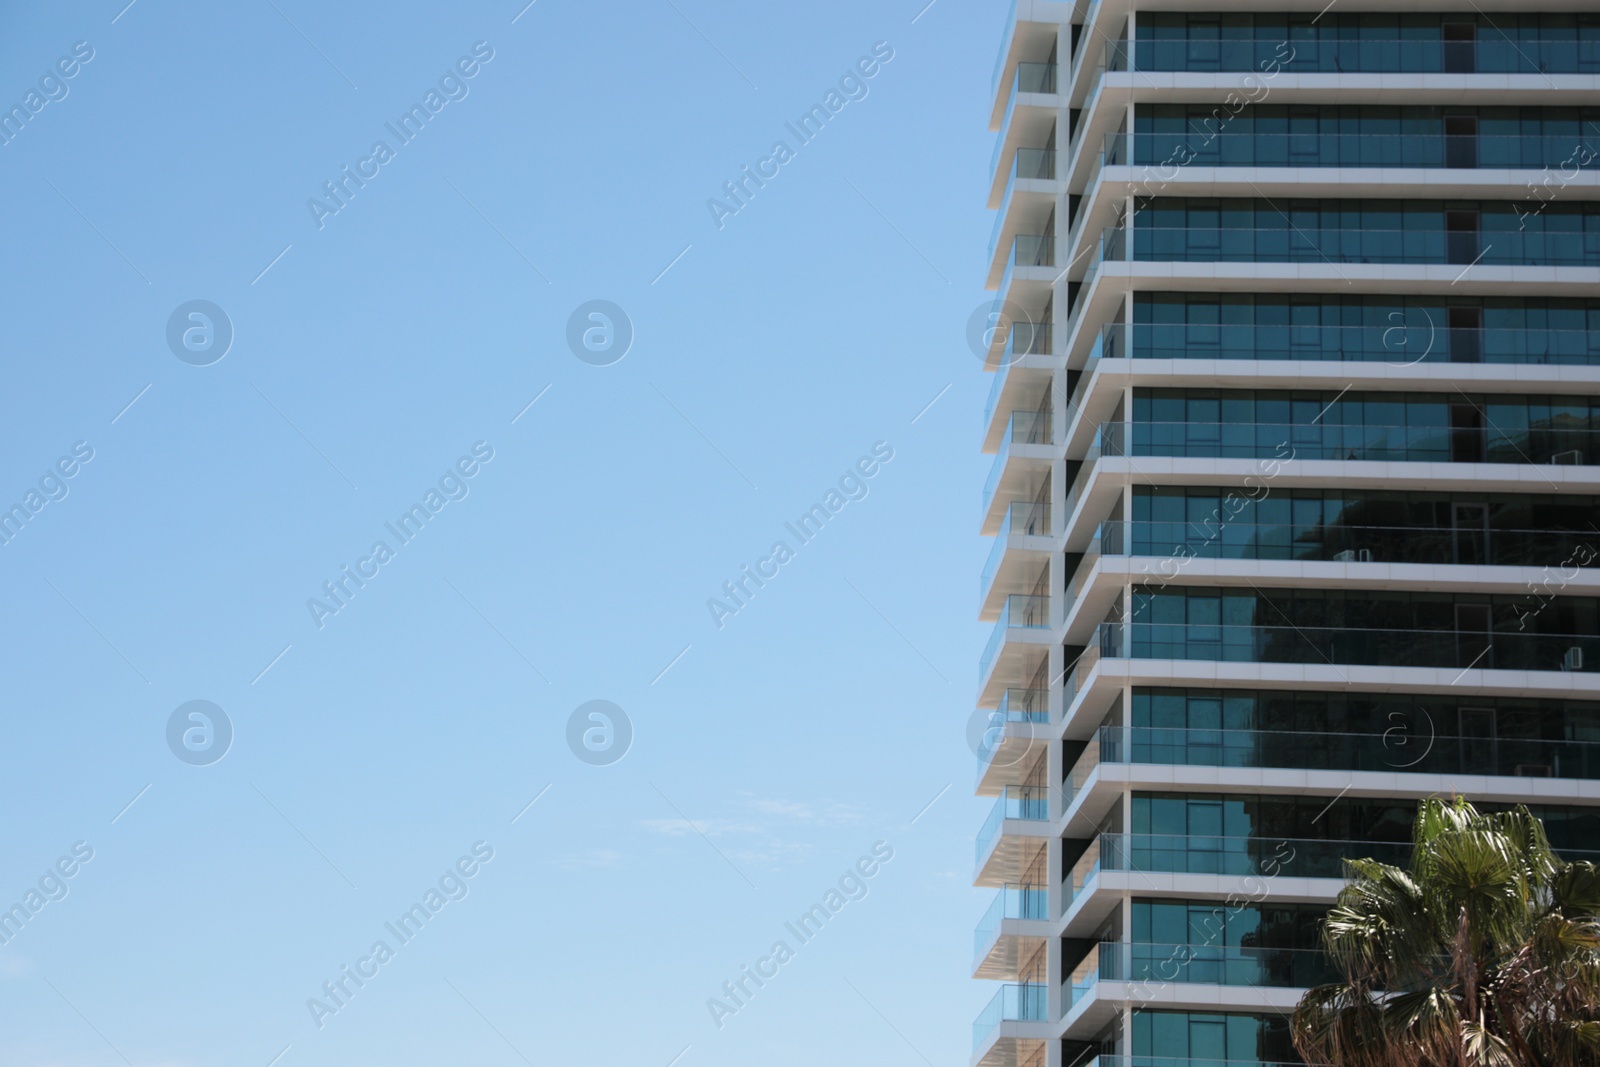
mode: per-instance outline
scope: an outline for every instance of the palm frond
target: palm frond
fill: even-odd
[[[1409,868],[1359,858],[1345,861],[1347,883],[1322,924],[1323,947],[1342,980],[1307,991],[1290,1024],[1294,1045],[1307,1062],[1345,1067],[1559,1067],[1600,1067],[1600,868],[1588,863],[1566,864],[1552,851],[1542,824],[1524,807],[1485,815],[1461,797],[1432,798],[1419,804]]]

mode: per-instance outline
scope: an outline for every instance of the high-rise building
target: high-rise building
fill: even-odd
[[[997,893],[976,931],[975,977],[1002,982],[974,1025],[973,1064],[991,1067],[1188,1067],[1296,1062],[1286,1022],[1304,987],[1329,979],[1316,927],[1343,883],[1343,857],[1404,861],[1418,799],[1457,791],[1484,807],[1529,804],[1567,856],[1600,848],[1600,17],[1591,0],[1495,3],[1256,0],[1143,7],[1132,0],[1015,0],[994,78],[991,286],[998,289],[983,447],[996,458],[982,495],[983,531],[997,539],[981,578],[981,617],[996,626],[980,662],[978,708],[991,711],[976,791],[997,800],[978,837],[975,882]]]

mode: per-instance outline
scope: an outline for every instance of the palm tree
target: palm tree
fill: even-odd
[[[1331,967],[1343,980],[1308,990],[1293,1013],[1292,1028],[1296,1048],[1308,1063],[1338,1067],[1600,1067],[1600,871],[1593,863],[1564,863],[1551,850],[1541,823],[1525,808],[1483,815],[1463,798],[1430,799],[1420,805],[1409,871],[1369,859],[1345,861],[1350,880],[1323,924],[1323,939]]]

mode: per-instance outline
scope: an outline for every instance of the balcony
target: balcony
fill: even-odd
[[[1007,509],[1016,501],[1037,501],[1045,496],[1049,486],[1051,465],[1060,452],[1051,439],[1053,424],[1050,411],[1026,410],[1012,412],[1000,437],[1000,446],[990,467],[979,499],[980,531],[985,534],[997,534]]]
[[[1055,128],[1060,102],[1056,92],[1056,64],[1052,62],[1024,62],[1018,64],[1010,85],[1004,112],[992,127],[998,131],[989,169],[997,186],[1003,172],[1002,163],[1020,147],[1043,144],[1048,141]]]
[[[999,307],[1042,308],[1047,304],[1059,274],[1055,269],[1055,235],[1050,232],[1016,235],[999,281],[995,282],[992,268],[986,286],[997,290],[996,302]]]
[[[980,1053],[1004,1022],[1047,1022],[1047,985],[1035,983],[1008,983],[1002,985],[990,1002],[983,1010],[973,1024],[973,1055]]]
[[[1019,189],[1019,183],[1054,183],[1057,178],[1058,151],[1053,147],[1018,147],[1013,154],[1009,168],[996,174],[988,206],[993,209],[1000,208],[1012,201],[1020,190],[1044,194],[1044,204],[1051,207],[1056,190],[1054,186],[1029,189],[1025,185]],[[988,248],[991,260],[1000,247],[996,239],[1001,229],[1001,223],[1008,214],[1002,209]],[[1001,177],[1005,179],[1004,186],[999,185]]]
[[[1317,131],[1315,121],[1290,123],[1305,132],[1251,131],[1247,120],[1225,129],[1229,120],[1194,122],[1189,129],[1122,131],[1122,112],[1107,109],[1081,121],[1061,175],[1063,188],[1076,193],[1064,255],[1066,262],[1090,251],[1099,228],[1118,224],[1128,194],[1222,198],[1394,197],[1407,195],[1423,179],[1415,172],[1426,169],[1429,194],[1459,200],[1547,201],[1593,189],[1600,177],[1600,131],[1574,128],[1572,133],[1445,133],[1442,125],[1410,134]],[[1317,219],[1288,208],[1295,225],[1321,225]],[[1348,221],[1328,219],[1336,226],[1393,224],[1357,218]],[[1253,224],[1274,229],[1281,220],[1270,216]],[[1545,215],[1545,207],[1529,206],[1531,216]],[[1505,229],[1522,231],[1520,220]],[[1432,225],[1446,228],[1440,217]]]
[[[1063,706],[1064,718],[1070,718],[1073,706],[1079,693],[1083,692],[1087,685],[1089,676],[1100,660],[1101,650],[1098,640],[1092,640],[1066,670],[1063,682]]]
[[[1004,790],[980,829],[976,841],[977,861],[981,863],[992,848],[1006,821],[1017,820],[1041,822],[1048,820],[1048,790],[1043,787],[1010,786]]]
[[[1049,689],[1012,688],[1003,692],[995,713],[1004,722],[1044,724],[1049,722],[1048,703]]]
[[[1225,39],[1181,38],[1106,42],[1104,70],[1116,72],[1262,72],[1276,67],[1286,73],[1462,74],[1479,73],[1538,75],[1600,73],[1600,39],[1560,40],[1492,35],[1479,40],[1339,38],[1283,40],[1282,36]]]
[[[1095,38],[1105,37],[1105,33],[1100,24],[1100,14],[1103,7],[1103,0],[1091,0],[1079,25],[1080,29],[1067,62],[1068,75],[1066,84],[1062,89],[1063,93],[1069,91],[1071,86],[1080,76],[1086,57],[1099,54],[1091,43]]]
[[[1095,836],[1064,880],[1066,936],[1099,928],[1128,890],[1180,898],[1221,898],[1236,890],[1257,897],[1270,878],[1301,880],[1301,884],[1278,883],[1276,893],[1304,901],[1332,901],[1345,882],[1344,860],[1366,858],[1406,869],[1413,849],[1410,841],[1387,841],[1285,838],[1263,832],[1250,837],[1108,833]],[[1598,855],[1593,851],[1561,849],[1561,856],[1568,861],[1593,860]],[[1107,892],[1096,894],[1106,875],[1124,875],[1107,886]],[[1201,877],[1152,879],[1149,875]]]
[[[1090,746],[1098,763],[1342,771],[1600,780],[1600,742],[1559,739],[1499,737],[1424,736],[1410,732],[1360,733],[1206,729],[1170,727],[1103,726]],[[1084,780],[1094,766],[1083,769]]]
[[[1132,241],[1126,228],[1108,227],[1078,250],[1076,231],[1065,253],[1067,268],[1058,275],[1068,281],[1067,330],[1061,352],[1073,368],[1102,336],[1103,325],[1116,318],[1127,288],[1193,289],[1244,288],[1276,293],[1299,292],[1329,284],[1354,284],[1366,291],[1395,291],[1401,285],[1415,292],[1473,297],[1512,295],[1586,298],[1593,295],[1600,265],[1600,232],[1509,233],[1497,230],[1399,230],[1238,228],[1201,230],[1179,227],[1150,227]],[[1426,350],[1427,326],[1391,336],[1391,362],[1404,367]],[[1296,270],[1280,269],[1281,264],[1297,264]]]
[[[1009,366],[1027,356],[1043,356],[1052,354],[1052,323],[1046,320],[1036,321],[1031,318],[1010,323],[1003,347],[1004,362]]]
[[[1063,87],[1063,100],[1083,114],[1069,153],[1069,173],[1076,175],[1091,138],[1098,154],[1099,136],[1116,129],[1126,100],[1195,100],[1197,92],[1216,99],[1239,86],[1238,74],[1250,74],[1270,84],[1274,100],[1325,103],[1349,90],[1364,91],[1367,100],[1380,79],[1302,79],[1300,75],[1404,73],[1446,75],[1493,73],[1523,77],[1415,79],[1407,95],[1408,102],[1443,106],[1504,103],[1507,91],[1575,105],[1588,100],[1588,79],[1559,76],[1600,74],[1600,41],[1531,41],[1513,46],[1499,33],[1480,42],[1311,40],[1301,37],[1286,42],[1281,31],[1260,40],[1107,40],[1073,64],[1071,84]],[[1101,107],[1101,99],[1108,84],[1116,105]],[[1147,13],[1140,13],[1140,32],[1148,32]],[[1447,49],[1454,49],[1451,67],[1443,63]]]
[[[1488,230],[1447,228],[1404,230],[1290,225],[1286,216],[1282,227],[1108,227],[1103,231],[1096,261],[1231,263],[1417,264],[1566,267],[1600,267],[1600,234],[1578,230]]]
[[[1079,895],[1092,885],[1102,869],[1101,860],[1102,843],[1108,838],[1112,838],[1118,835],[1100,834],[1093,840],[1068,874],[1065,895],[1068,901],[1075,901]],[[1109,849],[1115,848],[1115,844],[1105,846]]]
[[[1012,173],[1016,179],[1052,181],[1056,179],[1057,151],[1053,148],[1019,148],[1016,153]]]
[[[1047,931],[1042,927],[1027,933],[1006,930],[1007,920],[1042,922],[1048,919],[1048,890],[1046,886],[1008,883],[1000,888],[975,930],[974,976],[978,978],[1002,978],[1015,975],[1029,954],[1044,941]]]
[[[1104,454],[1102,446],[1106,435],[1101,428],[1096,428],[1092,435],[1091,440],[1082,457],[1080,466],[1069,487],[1062,511],[1065,526],[1069,531],[1072,527],[1075,515],[1089,488],[1094,470],[1094,462]]]
[[[1072,986],[1073,1004],[1090,994],[1098,981],[1128,982],[1146,987],[1170,984],[1246,985],[1256,987],[1303,988],[1337,980],[1337,975],[1323,951],[1313,949],[1193,944],[1103,942],[1097,947],[1098,967]]]
[[[1315,132],[1224,132],[1208,134],[1191,132],[1117,132],[1103,136],[1100,165],[1172,168],[1186,166],[1213,167],[1297,167],[1330,168],[1568,170],[1600,167],[1600,151],[1588,141],[1600,142],[1594,131],[1558,135],[1490,134],[1450,134],[1438,132],[1411,134]]]
[[[1109,556],[1235,560],[1276,560],[1447,565],[1558,567],[1600,566],[1600,531],[1532,530],[1479,527],[1395,527],[1389,526],[1255,523],[1218,517],[1206,522],[1107,521],[1101,524],[1091,549]],[[1088,552],[1078,571],[1082,574],[1091,563]]]
[[[1001,38],[1002,44],[997,56],[991,79],[990,93],[994,115],[991,119],[991,130],[998,124],[998,115],[1011,92],[1017,66],[1022,62],[1054,60],[1063,25],[1071,21],[1072,6],[1065,2],[1039,3],[1030,1],[1026,11],[1021,10],[1018,0],[1010,0]]]
[[[1103,942],[1089,950],[1072,971],[1062,986],[1062,1003],[1064,1013],[1088,1000],[1095,992],[1101,976],[1100,953],[1111,943]]]
[[[1050,58],[1039,61],[1021,61],[1008,64],[1005,50],[1001,54],[988,90],[994,99],[994,114],[990,115],[989,127],[992,131],[1003,123],[994,116],[1000,114],[1000,106],[1010,107],[1018,93],[1054,93],[1056,89],[1056,62],[1054,58],[1054,45],[1059,24],[1017,24],[1016,19],[1016,5],[1013,1],[1004,40],[1028,46],[1036,52],[1046,45],[1050,46]],[[1010,82],[1000,83],[1000,77],[1008,71],[1011,75]]]
[[[1343,878],[1345,859],[1369,858],[1400,866],[1410,863],[1411,843],[1325,839],[1289,839],[1270,836],[1222,836],[1112,833],[1098,835],[1100,870],[1236,876],[1282,875],[1304,878]]]
[[[1020,234],[1014,240],[1011,263],[1016,266],[1035,266],[1046,267],[1054,265],[1054,235],[1049,233],[1042,234]]]
[[[1006,266],[1001,257],[1018,233],[1037,232],[1046,226],[1056,206],[1059,188],[1056,182],[1057,152],[1052,148],[1023,147],[1016,150],[1010,169],[995,176],[988,206],[997,209],[987,256],[990,267],[988,286],[993,288]]]
[[[1068,576],[1063,598],[1062,621],[1071,624],[1093,576],[1096,562],[1102,553],[1102,529],[1108,522],[1094,528],[1092,536],[1084,547],[1077,565]],[[1109,610],[1110,602],[1105,601],[1105,608]]]
[[[1056,85],[1057,65],[1053,62],[1022,62],[1017,65],[1013,93],[1055,94],[1057,90]]]
[[[1065,776],[1062,786],[1065,809],[1071,811],[1080,794],[1102,761],[1104,753],[1107,749],[1102,736],[1098,736],[1086,744],[1083,750]],[[1111,728],[1102,726],[1101,733]]]
[[[1047,789],[1043,787],[1006,786],[977,835],[976,848],[977,884],[1001,885],[1018,879],[1004,877],[1006,871],[1019,871],[1024,857],[1023,837],[1033,838],[1035,848],[1043,846],[1048,829],[1049,806]]]
[[[1275,324],[1109,324],[1101,331],[1095,354],[1104,358],[1305,361],[1382,362],[1401,367],[1422,363],[1474,363],[1585,366],[1600,366],[1600,331],[1475,328],[1450,327],[1446,322],[1436,323],[1424,308],[1416,318],[1408,314],[1406,322],[1363,326]]]
[[[991,605],[998,594],[1002,595],[1022,591],[1013,587],[1024,581],[1031,588],[1038,570],[1050,552],[1051,512],[1049,500],[1017,501],[1007,506],[997,534],[980,576],[979,590],[980,618],[990,619]],[[1007,566],[1008,562],[1015,562],[1019,556],[1010,554],[1020,554],[1027,573],[1017,574],[1015,566]],[[1004,570],[1008,580],[998,582]]]
[[[1289,1013],[1307,986],[1335,980],[1334,970],[1322,951],[1308,949],[1202,944],[1162,944],[1139,942],[1100,942],[1075,967],[1062,988],[1063,1016],[1067,1024],[1065,1037],[1089,1038],[1113,1022],[1130,1001],[1146,1008],[1259,1011],[1263,1008]]]
[[[1344,882],[1344,859],[1368,858],[1403,867],[1409,863],[1411,845],[1407,842],[1390,842],[1284,838],[1266,835],[1242,837],[1104,833],[1095,836],[1067,876],[1063,888],[1067,901],[1066,913],[1070,931],[1097,928],[1112,911],[1123,889],[1163,890],[1180,895],[1224,895],[1237,885],[1254,886],[1257,893],[1263,879],[1277,877],[1326,880],[1325,898],[1332,899]],[[1137,875],[1134,879],[1122,879],[1111,887],[1114,891],[1098,897],[1093,895],[1107,873]],[[1176,878],[1159,888],[1148,876],[1153,874],[1209,876],[1186,883]],[[1229,880],[1219,888],[1216,878]]]
[[[1260,423],[1158,422],[1104,423],[1095,435],[1098,454],[1110,456],[1216,458],[1433,463],[1487,463],[1584,465],[1600,461],[1600,431],[1581,428],[1538,427],[1503,431],[1476,425],[1442,426],[1348,425],[1326,419],[1315,423]]]
[[[1052,458],[1052,413],[1047,410],[1014,410],[1001,437],[1000,446],[981,492],[980,509],[985,518],[985,533],[995,518],[996,505],[1003,500],[1036,499],[1047,481]],[[1010,505],[1002,503],[1002,510]]]
[[[996,96],[1002,81],[1002,77],[1008,69],[1012,55],[1019,43],[1018,39],[1023,30],[1023,25],[1018,22],[1018,0],[1010,0],[1004,30],[1001,36],[1002,47],[997,57],[995,68],[992,74],[990,92],[992,97]]]
[[[982,655],[978,657],[978,684],[987,688],[986,683],[995,677],[995,668],[1003,661],[1018,661],[1024,651],[1021,645],[1028,645],[1035,649],[1042,649],[1050,639],[1050,597],[1036,597],[1027,593],[1012,593],[1000,607],[1000,615]]]
[[[1474,631],[1158,623],[1102,623],[1092,636],[1103,657],[1194,661],[1429,668],[1464,672],[1469,669],[1592,673],[1600,671],[1600,637],[1577,634],[1542,634]]]
[[[1031,757],[1045,745],[1044,731],[1038,728],[1049,723],[1048,689],[1006,689],[1001,695],[998,706],[989,716],[989,728],[985,731],[978,753],[978,779],[976,791],[981,795],[996,795],[1006,787],[1018,785],[1033,763]]]
[[[1015,410],[1036,410],[1042,398],[1051,389],[1052,367],[1052,354],[1052,324],[1048,321],[1036,321],[1032,316],[1043,316],[1049,308],[1026,312],[1012,305],[998,308],[992,314],[998,318],[1000,324],[988,331],[987,346],[983,354],[984,364],[994,372],[983,416],[984,437],[983,451],[990,452],[1001,445],[1002,432],[1009,433],[1006,423],[996,416]],[[1009,316],[1019,312],[1023,318],[1013,322]]]

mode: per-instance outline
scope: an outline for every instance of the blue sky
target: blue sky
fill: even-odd
[[[423,4],[96,2],[7,8],[0,40],[0,101],[37,107],[0,151],[7,218],[0,506],[30,513],[0,552],[0,641],[7,650],[0,905],[49,897],[0,951],[0,1060],[21,1065],[246,1065],[582,1062],[659,1065],[967,1062],[971,1022],[990,991],[967,979],[973,928],[989,895],[969,887],[973,834],[987,806],[971,796],[973,757],[963,738],[984,629],[975,620],[980,413],[988,382],[962,336],[982,293],[989,83],[1005,8],[963,0],[750,6],[711,0]],[[568,349],[568,317],[592,299],[614,302],[633,325],[626,357],[600,367]],[[592,700],[613,701],[631,722],[631,748],[609,765],[581,761],[568,746],[568,718]],[[168,347],[168,318],[195,299],[222,308],[234,335],[224,357],[198,367]],[[196,699],[222,708],[233,734],[224,758],[196,767],[168,748],[173,711]],[[719,1029],[705,1003],[782,939],[795,955]],[[891,52],[809,144],[787,130],[880,43]],[[793,155],[721,228],[706,202],[783,140]],[[855,897],[803,946],[783,926],[866,866],[847,883]],[[778,569],[719,629],[706,605],[747,566]],[[847,502],[807,544],[785,529],[843,479]],[[331,1014],[307,1008],[344,966],[378,969]],[[445,879],[441,906],[403,946],[386,928]],[[332,615],[307,608],[345,566],[370,575]],[[307,206],[346,166],[370,174],[333,214]],[[407,144],[386,129],[433,89],[443,102]],[[408,543],[387,530],[433,489],[440,506]],[[394,958],[361,964],[384,939]]]

